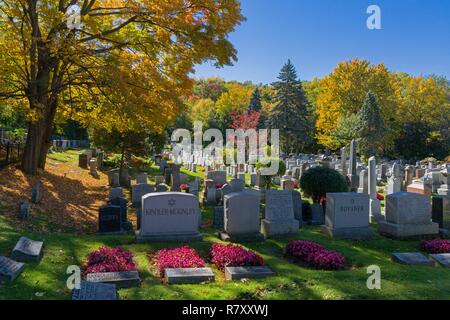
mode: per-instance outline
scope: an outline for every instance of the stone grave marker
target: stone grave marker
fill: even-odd
[[[412,265],[417,265],[432,266],[433,262],[420,252],[404,252],[400,253],[392,253],[391,257],[393,261],[401,264]]]
[[[108,284],[92,282],[85,281],[81,281],[80,285],[80,289],[74,289],[72,292],[72,300],[117,300],[118,298],[116,287],[114,284]]]
[[[152,184],[138,184],[133,186],[132,187],[132,193],[131,191],[132,199],[132,204],[135,208],[136,207],[141,205],[142,197],[147,194],[151,193],[155,191],[155,186]]]
[[[367,239],[371,237],[371,230],[369,224],[369,195],[351,192],[345,192],[341,193],[328,193],[326,199],[326,209],[325,224],[322,228],[322,231],[334,238],[343,239],[354,239],[358,240],[363,239]]]
[[[206,282],[210,282],[215,280],[215,276],[211,269],[212,268],[166,268],[165,271],[165,276],[164,276],[166,283],[171,284],[196,284]]]
[[[446,253],[442,254],[431,254],[429,255],[432,260],[441,265],[447,268],[450,268],[450,253]]]
[[[43,241],[35,241],[30,239],[26,237],[21,237],[15,246],[12,252],[11,257],[14,261],[24,262],[37,261],[42,258],[43,246]]]
[[[178,192],[166,192],[164,193],[154,193],[145,195],[142,199],[142,211],[140,219],[140,229],[136,232],[137,241],[140,242],[150,241],[157,242],[174,241],[178,242],[197,241],[202,241],[202,236],[198,230],[201,219],[201,214],[197,197],[191,194]]]
[[[30,206],[27,200],[23,200],[25,201],[21,201],[19,205],[20,217],[23,220],[27,219],[29,215],[29,210]]]
[[[109,199],[111,200],[115,198],[123,198],[124,196],[123,191],[121,187],[115,187],[111,189],[109,195]]]
[[[13,282],[23,270],[23,269],[25,265],[24,263],[15,261],[9,258],[2,256],[0,256],[0,280],[2,281]]]
[[[302,200],[300,192],[296,190],[292,190],[291,192],[292,196],[294,212],[294,218],[299,221],[299,225],[301,226],[303,219]]]
[[[164,183],[161,183],[156,185],[156,192],[165,192],[169,191],[169,186]]]
[[[299,228],[299,221],[294,218],[294,210],[293,199],[291,190],[266,190],[266,198],[265,217],[262,221],[261,226],[261,231],[265,236],[267,238],[284,235],[295,234]]]
[[[102,234],[117,233],[122,232],[121,210],[120,206],[106,205],[99,208],[99,217],[98,222],[99,224],[98,233]]]
[[[398,192],[387,196],[386,199],[385,211],[386,221],[379,221],[379,233],[388,236],[398,238],[414,237],[428,235],[434,235],[439,233],[439,227],[437,223],[431,222],[431,209],[430,198],[426,196],[414,193]]]
[[[86,276],[86,280],[89,282],[99,283],[112,284],[116,286],[116,288],[127,288],[139,286],[141,281],[138,271],[122,271],[120,272],[113,272],[95,273],[91,273]]]
[[[254,278],[262,278],[275,275],[275,273],[267,266],[249,266],[245,267],[225,267],[225,280],[236,280]]]
[[[245,189],[245,181],[244,181],[240,179],[231,179],[229,183],[229,184],[231,187],[231,192],[243,192]]]
[[[37,182],[34,186],[32,190],[31,201],[32,203],[36,204],[40,202],[42,197],[41,190],[41,183],[39,182]]]
[[[222,206],[216,206],[214,207],[213,218],[213,228],[217,230],[223,230],[224,224],[224,207]]]
[[[148,178],[147,173],[139,173],[136,177],[136,184],[147,184],[148,180]]]

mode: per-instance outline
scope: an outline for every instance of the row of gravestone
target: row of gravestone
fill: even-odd
[[[99,207],[98,224],[98,234],[115,234],[132,231],[132,224],[128,218],[128,200],[124,196],[123,191],[121,187],[117,187],[111,189],[108,200],[106,205]]]
[[[21,200],[19,203],[19,217],[23,220],[27,219],[29,217],[30,209],[30,204],[28,200]],[[36,204],[40,202],[42,198],[41,185],[39,181],[33,186],[31,194],[31,203]]]
[[[30,262],[37,261],[41,259],[43,254],[43,242],[31,240],[26,237],[21,237],[13,249],[10,257],[0,256],[0,280],[4,281],[13,282],[20,274],[23,270],[26,262]]]

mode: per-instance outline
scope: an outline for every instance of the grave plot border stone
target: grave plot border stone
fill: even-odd
[[[1,256],[0,257],[0,265],[2,268],[6,264],[13,267],[8,270],[4,270],[0,267],[0,282],[5,281],[12,283],[22,272],[25,266],[25,264],[24,263],[15,261],[7,257]]]
[[[109,284],[99,283],[95,282],[81,281],[80,285],[80,289],[76,289],[72,290],[72,300],[84,300],[95,301],[118,300],[118,295],[115,284]]]
[[[215,276],[210,267],[204,267],[202,268],[169,268],[165,269],[164,279],[167,284],[196,284],[206,282],[211,282],[215,281]]]
[[[266,266],[257,266],[235,267],[225,267],[225,279],[229,281],[232,280],[239,280],[245,278],[247,279],[252,278],[262,278],[275,275],[275,273],[272,269],[265,265]]]
[[[139,274],[137,270],[133,271],[110,272],[98,273],[91,273],[86,275],[86,281],[90,282],[110,284],[114,284],[118,288],[127,288],[136,287],[140,285],[141,281]]]
[[[43,241],[36,241],[22,236],[18,241],[15,246],[11,254],[11,259],[20,262],[31,262],[41,260],[43,255]]]

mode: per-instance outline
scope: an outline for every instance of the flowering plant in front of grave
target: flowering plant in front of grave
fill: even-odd
[[[203,259],[199,256],[198,252],[194,248],[187,246],[182,247],[158,250],[155,255],[156,259],[156,263],[160,276],[163,277],[166,268],[197,268],[204,267],[205,263]]]
[[[181,184],[180,187],[180,189],[185,191],[189,191],[189,184]]]
[[[259,255],[252,251],[246,249],[238,245],[231,245],[213,244],[210,251],[211,259],[212,263],[216,265],[219,270],[224,270],[226,266],[236,267],[245,266],[260,266],[264,265],[264,259]]]
[[[331,251],[327,249],[323,246],[317,243],[308,241],[298,240],[294,240],[289,242],[285,248],[285,252],[289,255],[294,257],[305,263],[309,266],[317,269],[330,270],[340,270],[345,268],[345,259],[344,255],[335,251]]]
[[[136,264],[133,259],[133,256],[131,252],[119,247],[115,248],[111,248],[104,246],[90,253],[87,257],[85,265],[86,265],[85,274],[94,273],[113,272],[128,271],[132,271],[136,270]]]
[[[220,189],[225,185],[223,184],[216,184],[215,187],[216,189]]]
[[[377,192],[376,194],[376,198],[381,201],[382,200],[386,199],[385,198],[383,195]]]
[[[445,240],[437,239],[435,240],[425,240],[421,241],[420,245],[421,249],[430,254],[450,253],[450,240]]]

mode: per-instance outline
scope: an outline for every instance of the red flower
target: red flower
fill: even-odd
[[[288,243],[286,247],[286,253],[304,262],[308,265],[314,268],[326,270],[339,270],[345,268],[345,257],[341,254],[337,252],[328,250],[323,246],[318,243],[300,240],[295,240]]]
[[[194,248],[187,246],[183,246],[183,247],[167,249],[162,249],[156,252],[156,263],[161,277],[163,277],[166,268],[195,268],[204,267],[205,263]]]
[[[181,184],[180,187],[181,190],[189,190],[189,184]]]
[[[132,253],[128,251],[121,248],[111,248],[104,246],[90,253],[87,258],[85,274],[93,273],[112,272],[128,271],[132,271],[136,270],[136,265],[133,259]]]
[[[438,240],[423,240],[420,245],[422,250],[430,254],[450,253],[450,240],[442,240],[436,239]]]
[[[213,244],[210,251],[211,257],[211,261],[216,265],[218,269],[223,270],[227,266],[231,266],[235,267],[242,266],[260,266],[264,265],[264,261],[262,257],[255,253],[240,246],[236,245],[231,245]]]
[[[225,185],[223,184],[216,184],[215,187],[216,189],[220,189]]]
[[[386,199],[385,198],[383,195],[377,192],[376,194],[376,198],[381,201],[382,200]]]

